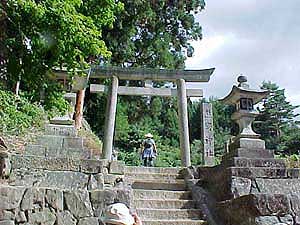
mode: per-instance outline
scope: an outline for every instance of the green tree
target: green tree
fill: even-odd
[[[266,143],[267,148],[272,149],[279,150],[280,144],[284,135],[284,133],[294,121],[295,116],[294,110],[299,106],[294,106],[289,102],[287,100],[285,94],[285,90],[280,88],[278,85],[269,81],[270,82],[263,82],[261,89],[270,91],[270,95],[265,99],[264,98],[262,106],[260,109],[260,114],[256,120],[256,129],[257,133],[261,134]]]
[[[201,39],[201,26],[195,21],[194,14],[202,10],[205,4],[203,0],[181,1],[168,1],[164,0],[154,1],[130,0],[124,2],[124,10],[116,14],[116,19],[113,25],[113,29],[108,28],[104,29],[102,36],[108,48],[113,53],[109,62],[113,65],[128,67],[146,67],[175,69],[184,68],[184,62],[187,56],[192,56],[193,50],[190,41]],[[167,149],[179,146],[179,134],[177,110],[177,101],[171,98],[145,97],[138,97],[124,96],[120,98],[126,108],[127,118],[130,129],[128,133],[128,139],[126,143],[116,143],[123,153],[122,157],[128,159],[125,154],[133,154],[143,138],[143,134],[150,132],[154,133],[160,139],[161,149]],[[168,160],[164,160],[170,153],[163,154],[163,150],[158,163],[160,165],[170,164]],[[143,86],[143,82],[135,81],[120,83],[122,85]],[[90,121],[93,121],[93,113],[87,112],[91,116]],[[154,83],[156,87],[163,85],[162,83]],[[168,150],[176,155],[178,150],[174,151]],[[97,108],[101,108],[100,104]]]
[[[130,127],[128,122],[127,109],[126,104],[125,106],[124,102],[118,102],[117,109],[116,123],[115,130],[115,142],[127,142],[128,138],[128,132],[130,131]]]
[[[188,104],[189,121],[190,135],[191,140],[197,139],[198,140],[202,139],[201,138],[201,129],[202,125],[201,116],[202,118],[201,109],[201,105],[202,101],[193,101],[195,102],[189,101]]]
[[[162,102],[161,98],[157,97],[153,98],[152,99],[150,105],[150,114],[154,120],[156,120],[157,121],[161,115],[162,111]]]
[[[86,93],[86,98],[90,100],[89,101],[85,101],[85,116],[91,127],[94,133],[99,137],[103,137],[104,133],[104,127],[106,107],[106,98],[100,94],[92,94],[88,92]]]
[[[132,66],[146,66],[154,68],[183,68],[186,56],[192,56],[194,50],[189,41],[201,39],[201,28],[198,22],[195,21],[194,14],[200,11],[204,8],[205,4],[204,0],[179,1],[159,0],[152,1],[136,0],[128,0],[124,2],[124,10],[118,14],[113,29],[105,29],[103,33],[103,37],[109,49],[112,53],[111,63],[115,65]]]
[[[160,119],[161,123],[163,124],[159,132],[164,141],[165,145],[169,146],[178,147],[179,147],[179,135],[178,116],[177,99],[175,98],[166,98],[164,99],[163,100],[163,107],[162,112]]]
[[[203,149],[203,144],[201,140],[199,140],[195,139],[191,144],[191,164],[194,165],[199,165],[203,164],[202,157],[203,152],[204,154]]]
[[[225,152],[225,143],[229,140],[230,136],[234,134],[234,127],[236,127],[230,118],[232,114],[234,109],[221,103],[218,99],[211,97],[208,102],[212,104],[213,114],[214,143],[215,151],[215,155],[218,157],[222,156]],[[201,141],[202,137],[202,123],[201,119],[202,115],[201,104],[208,100],[204,99],[200,101],[189,102],[189,123],[191,136],[192,148],[191,146],[193,157],[194,163],[201,163],[201,154],[203,153],[203,149]]]
[[[214,118],[213,119],[214,127],[215,151],[216,155],[220,156],[224,154],[225,152],[225,145],[232,135],[236,135],[238,130],[238,125],[234,123],[231,119],[231,115],[232,115],[234,111],[234,107],[226,105],[225,105],[216,99],[211,98],[210,101],[212,103],[213,109],[213,114]]]
[[[0,90],[0,135],[7,133],[12,134],[18,135],[24,133],[27,129],[37,127],[41,127],[44,123],[44,118],[47,114],[42,107],[36,104],[31,103],[23,96],[15,96],[12,92]]]
[[[103,26],[111,27],[114,20],[114,13],[122,8],[122,4],[112,0],[106,0],[102,1],[90,0],[85,1],[79,0],[44,0],[40,1],[34,0],[9,0],[1,2],[0,8],[0,12],[5,15],[6,30],[1,45],[6,53],[3,61],[5,68],[5,74],[3,75],[7,82],[8,88],[12,88],[16,81],[22,80],[23,89],[36,89],[40,88],[47,76],[47,72],[54,66],[65,66],[70,72],[87,68],[92,59],[99,56],[109,57],[111,53],[106,47],[105,42],[101,39]]]
[[[290,127],[285,128],[285,129],[282,136],[281,137],[280,150],[282,150],[283,154],[290,155],[296,154],[299,155],[300,153],[300,129],[298,125],[294,123],[289,126]]]

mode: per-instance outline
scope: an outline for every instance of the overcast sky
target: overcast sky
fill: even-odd
[[[238,75],[242,74],[247,76],[251,87],[256,88],[265,80],[277,83],[280,87],[285,88],[288,99],[293,105],[300,104],[300,0],[229,0],[225,1],[215,0],[206,0],[206,9],[196,16],[197,20],[202,25],[203,33],[203,39],[198,42],[192,42],[195,49],[194,57],[188,59],[186,63],[187,69],[199,69],[215,67],[216,69],[211,80],[208,84],[200,84],[204,89],[206,97],[210,96],[223,97],[228,94]]]

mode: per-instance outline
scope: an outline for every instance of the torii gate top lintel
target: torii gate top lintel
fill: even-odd
[[[118,67],[96,66],[92,66],[90,78],[110,78],[114,76],[118,77],[118,79],[123,80],[141,80],[174,81],[181,79],[183,79],[188,82],[209,82],[211,76],[216,68],[203,69],[201,70],[173,70],[161,69],[139,68],[132,68],[134,67],[126,68]]]

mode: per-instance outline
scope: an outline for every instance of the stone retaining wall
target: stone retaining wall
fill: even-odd
[[[205,213],[211,225],[300,225],[300,169],[297,168],[293,169],[286,168],[283,160],[271,158],[271,151],[257,150],[248,153],[240,150],[223,157],[224,159],[220,165],[213,167],[190,167],[183,171],[183,175],[189,183],[190,188],[193,192],[193,196],[199,206]],[[235,154],[239,154],[248,155],[255,158],[236,157]],[[259,158],[260,152],[263,157]]]
[[[298,168],[290,169],[282,167],[231,167],[227,168],[222,165],[211,168],[198,167],[198,176],[201,186],[210,191],[211,194],[215,197],[217,201],[223,201],[227,200],[248,194],[263,193],[299,194],[300,194],[300,169]]]
[[[101,224],[100,218],[105,207],[110,204],[117,202],[122,202],[130,206],[132,197],[132,188],[124,183],[125,164],[118,161],[98,160],[90,154],[90,150],[85,148],[83,138],[78,136],[74,126],[58,125],[46,125],[45,134],[37,138],[37,143],[26,146],[24,154],[0,154],[0,225],[36,225],[40,224],[47,225],[94,225]]]
[[[115,202],[122,202],[130,206],[132,197],[132,190],[130,186],[126,186],[123,181],[125,168],[124,163],[117,161],[82,159],[51,157],[27,155],[20,155],[10,154],[1,161],[10,164],[9,173],[0,180],[0,225],[10,225],[19,224],[33,225],[37,224],[50,225],[93,225],[102,224],[100,220],[102,213],[106,206]]]
[[[57,224],[58,225],[93,225],[102,224],[100,220],[103,210],[106,206],[115,202],[122,202],[130,206],[131,190],[122,188],[116,188],[108,190],[95,190],[91,191],[83,190],[64,190],[52,188],[32,187],[16,187],[5,185],[0,185],[0,225],[7,225],[21,224],[32,225],[36,224],[51,225]]]
[[[66,189],[75,190],[82,189],[86,190],[101,189],[105,187],[112,187],[116,184],[116,180],[122,180],[124,176],[124,170],[125,166],[122,162],[116,161],[108,162],[108,160],[75,159],[71,158],[45,157],[26,155],[10,155],[7,160],[10,162],[11,167],[10,174],[7,180],[7,183],[14,186],[34,186]]]
[[[300,200],[299,195],[268,194],[253,194],[249,195],[246,195],[235,199],[229,202],[223,202],[218,205],[218,208],[222,214],[227,215],[224,219],[226,224],[254,225],[255,224],[266,225],[287,224],[289,225],[300,224]]]

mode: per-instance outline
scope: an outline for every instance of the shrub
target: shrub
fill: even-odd
[[[38,127],[42,125],[45,119],[46,115],[42,106],[35,104],[30,103],[26,98],[22,97],[16,96],[12,93],[7,91],[0,90],[0,133],[13,133],[17,134],[25,131],[25,129],[33,126]]]

